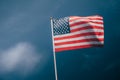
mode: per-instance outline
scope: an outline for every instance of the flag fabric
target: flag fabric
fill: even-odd
[[[71,50],[84,48],[93,47],[99,47],[103,46],[104,42],[104,32],[103,21],[103,17],[96,15],[98,16],[88,16],[84,17],[78,16],[74,16],[66,17],[58,19],[52,19],[53,23],[53,32],[54,44],[55,52],[58,52],[67,50]]]

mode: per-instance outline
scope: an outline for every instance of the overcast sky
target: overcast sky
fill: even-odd
[[[103,48],[92,48],[82,49],[67,51],[56,53],[57,62],[58,78],[60,80],[120,80],[120,53],[119,48],[120,32],[120,4],[119,6],[120,0],[0,0],[0,80],[55,80],[54,71],[53,57],[52,44],[51,30],[50,21],[50,17],[59,18],[69,16],[85,16],[98,15],[103,16],[104,20],[105,38],[105,44]]]

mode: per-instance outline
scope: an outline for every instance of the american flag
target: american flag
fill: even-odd
[[[58,52],[66,50],[71,50],[83,48],[94,47],[98,47],[103,46],[104,42],[104,35],[103,18],[101,16],[95,15],[97,16],[86,16],[88,17],[74,16],[66,17],[58,19],[54,19],[52,20],[53,22],[53,32],[54,44],[55,52]]]

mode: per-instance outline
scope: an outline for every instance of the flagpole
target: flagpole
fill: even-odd
[[[53,24],[52,17],[50,17],[51,23],[51,25],[52,37],[53,49],[54,62],[55,75],[55,79],[58,80],[57,71],[56,59],[55,50],[54,44],[53,31]]]

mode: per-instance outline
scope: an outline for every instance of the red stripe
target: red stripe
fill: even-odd
[[[69,24],[71,27],[74,26],[82,24],[86,24],[90,22],[88,21],[84,21],[80,22],[76,22],[72,24]]]
[[[103,24],[103,22],[99,22],[87,21],[83,21],[81,22],[75,22],[74,24],[70,24],[70,27],[79,26],[77,25],[87,24],[92,25],[88,23],[90,23]]]
[[[91,44],[93,45],[89,45],[79,46],[70,47],[64,48],[55,48],[55,52],[58,52],[68,50],[72,50],[84,48],[95,47],[102,47],[104,45],[102,44],[97,45],[99,44]]]
[[[69,22],[70,22],[81,19],[92,20],[104,20],[100,17],[99,17],[93,18],[95,17],[91,18],[79,17],[74,18],[75,17],[71,18],[73,17],[70,17]]]
[[[97,17],[102,18],[102,17],[98,15],[93,15],[95,16],[69,16],[72,18],[78,17],[83,18],[92,18]]]
[[[82,30],[93,29],[94,30],[95,29],[99,29],[103,30],[104,28],[103,27],[95,26],[85,26],[87,27],[77,28],[70,31],[73,32],[74,32]]]
[[[78,37],[85,36],[89,36],[90,34],[90,36],[94,35],[98,36],[96,35],[104,35],[104,32],[90,32],[86,33],[78,34],[75,35],[62,37],[56,38],[53,39],[56,40],[69,39]]]
[[[80,43],[85,42],[98,41],[99,42],[104,41],[104,38],[98,38],[100,39],[95,38],[93,39],[88,39],[78,40],[70,41],[66,42],[54,43],[55,46],[64,45],[69,44]]]
[[[81,19],[80,17],[73,19],[70,17],[69,22],[70,22]]]

